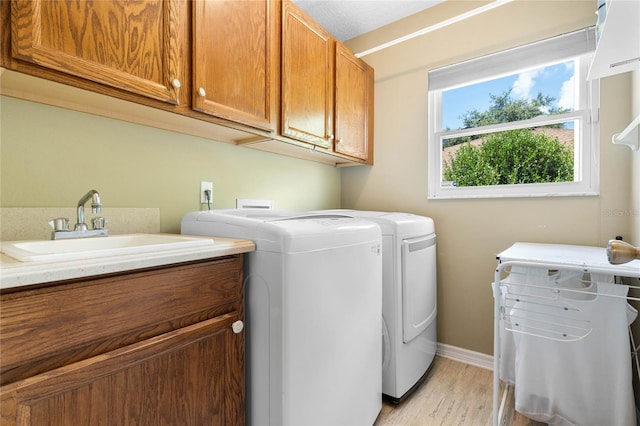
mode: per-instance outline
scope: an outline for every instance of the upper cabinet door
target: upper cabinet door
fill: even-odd
[[[148,0],[135,2],[126,0],[89,1],[12,0],[12,54],[15,58],[37,64],[44,67],[173,104],[177,104],[181,80],[179,60],[178,26],[184,21],[174,0]]]
[[[248,1],[226,0],[195,0],[193,6],[193,108],[199,111],[268,131],[274,131],[276,127],[277,113],[275,112],[277,91],[278,43],[279,2],[263,0]]]
[[[284,1],[282,51],[282,135],[331,149],[333,136],[333,110],[334,86],[333,77],[335,46],[335,41],[327,31],[313,21],[290,1]]]
[[[360,59],[355,57],[352,52],[341,43],[337,43],[336,51],[335,116],[335,142],[334,151],[340,153],[372,162],[372,156],[369,151],[370,143],[373,137],[373,68]]]

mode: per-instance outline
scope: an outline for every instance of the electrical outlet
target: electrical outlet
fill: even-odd
[[[213,184],[214,183],[210,182],[201,181],[200,184],[200,202],[201,204],[212,203],[213,201]],[[209,191],[210,195],[210,197],[208,200],[205,194],[205,191]]]

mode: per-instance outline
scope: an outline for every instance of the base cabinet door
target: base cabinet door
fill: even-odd
[[[244,404],[243,333],[239,322],[242,316],[237,312],[231,312],[112,351],[16,382],[2,388],[2,424],[37,425],[193,425],[244,425]]]

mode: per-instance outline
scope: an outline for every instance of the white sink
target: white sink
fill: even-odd
[[[58,240],[28,241],[0,242],[0,252],[22,262],[41,261],[58,261],[84,259],[133,254],[160,252],[172,250],[208,246],[215,244],[213,239],[180,235],[158,234],[131,234],[102,237]]]

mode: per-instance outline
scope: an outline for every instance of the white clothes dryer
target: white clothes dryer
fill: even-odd
[[[350,217],[312,216],[295,212],[254,209],[233,209],[190,212],[183,217],[181,233],[246,239],[254,241],[257,249],[245,256],[246,389],[247,425],[370,425],[374,423],[382,407],[381,379],[382,351],[380,338],[382,299],[381,278],[382,274],[381,233],[379,226],[372,222]]]
[[[422,382],[435,356],[437,344],[437,291],[436,238],[434,222],[431,218],[408,213],[347,210],[327,210],[323,213],[343,214],[375,222],[381,227],[383,239],[383,306],[382,310],[383,322],[383,349],[382,392],[392,400],[399,401]]]

